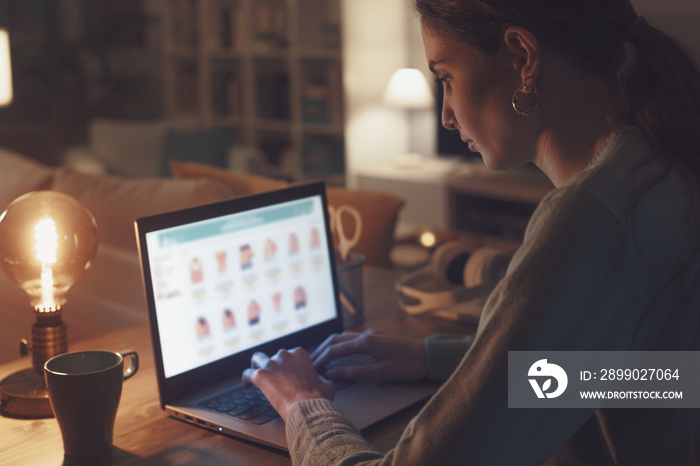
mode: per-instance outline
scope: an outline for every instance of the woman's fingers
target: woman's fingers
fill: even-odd
[[[362,344],[364,339],[368,336],[377,333],[373,330],[369,329],[362,332],[344,332],[340,334],[334,334],[329,337],[318,347],[314,350],[310,356],[310,359],[315,362],[330,348],[346,342],[357,341],[355,344]],[[335,357],[349,354],[348,352]],[[315,363],[315,367],[319,367]]]
[[[254,384],[264,393],[270,403],[285,420],[291,406],[296,402],[309,399],[320,398],[332,399],[335,393],[335,384],[325,379],[321,379],[313,367],[307,353],[301,347],[290,350],[281,350],[271,357],[267,357],[264,353],[254,353],[251,359],[251,368],[243,370],[243,382],[248,386]]]
[[[254,368],[258,368],[265,367],[269,361],[271,359],[264,353],[260,352],[256,352],[252,355],[251,360],[251,367]]]
[[[369,332],[365,332],[358,334],[353,334],[351,338],[336,338],[334,342],[330,342],[313,360],[314,367],[318,370],[322,370],[335,359],[344,357],[354,354],[366,354],[377,360],[376,364],[368,364],[351,367],[343,367],[339,369],[332,369],[327,372],[328,377],[334,380],[356,380],[360,379],[379,380],[414,380],[419,379],[427,375],[427,361],[424,342],[419,339]]]
[[[250,388],[253,384],[253,377],[254,379],[256,369],[252,368],[248,368],[243,371],[242,378],[242,384],[244,388]]]
[[[264,353],[260,352],[255,352],[251,358],[251,368],[245,369],[242,375],[242,383],[245,388],[249,388],[253,383],[253,379],[255,375],[258,368],[265,367],[268,363],[270,358]]]
[[[330,335],[326,340],[322,343],[311,353],[310,357],[312,361],[319,357],[328,347],[337,344],[341,342],[347,341],[357,337],[361,333],[353,332],[342,332],[344,333]]]
[[[367,340],[363,334],[359,334],[351,339],[347,339],[328,346],[314,359],[312,358],[313,364],[317,371],[322,369],[331,361],[337,358],[359,353],[365,353],[372,354],[371,349],[367,345]]]

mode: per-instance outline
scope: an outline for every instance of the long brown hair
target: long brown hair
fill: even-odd
[[[643,26],[630,36],[630,28],[638,17],[629,0],[415,0],[415,6],[424,27],[447,39],[466,44],[483,54],[494,54],[503,46],[505,29],[512,26],[522,27],[532,32],[543,45],[565,54],[587,72],[605,79],[612,89],[615,104],[609,116],[614,126],[623,130],[633,128],[640,132],[672,163],[678,163],[693,175],[694,185],[700,185],[700,139],[696,135],[700,128],[700,71],[696,60],[672,38],[650,25]]]

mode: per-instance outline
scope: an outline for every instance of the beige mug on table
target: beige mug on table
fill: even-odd
[[[65,455],[71,458],[82,459],[100,456],[107,453],[112,449],[114,423],[121,394],[123,381],[134,375],[138,369],[138,354],[131,349],[119,352],[105,351],[84,351],[62,354],[54,357],[47,361],[44,367],[45,378],[51,405],[62,434]],[[129,361],[125,368],[124,361],[127,357]]]

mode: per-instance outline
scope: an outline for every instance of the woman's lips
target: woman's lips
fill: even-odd
[[[475,152],[474,145],[474,141],[470,139],[464,139],[463,141],[468,147],[470,151]]]

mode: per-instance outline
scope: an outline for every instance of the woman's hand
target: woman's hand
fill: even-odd
[[[254,353],[252,357],[252,368],[246,369],[243,373],[243,381],[244,385],[254,384],[261,390],[275,410],[279,413],[282,419],[286,422],[287,416],[293,404],[299,401],[322,398],[332,400],[335,394],[335,384],[319,376],[311,362],[307,353],[301,348],[296,348],[291,350],[280,350],[271,358],[260,352]]]
[[[366,380],[383,381],[404,381],[420,379],[428,375],[426,351],[423,340],[387,334],[378,333],[370,330],[359,333],[346,332],[330,336],[312,353],[311,358],[316,369],[322,369],[331,361],[336,358],[359,353],[369,354],[376,359],[376,363],[368,365],[337,367],[328,371],[327,376],[333,380],[344,381]]]

